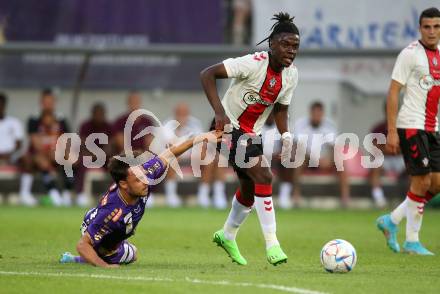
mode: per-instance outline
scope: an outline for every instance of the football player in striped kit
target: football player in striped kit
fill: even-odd
[[[262,51],[236,58],[229,58],[218,64],[213,65],[201,71],[201,81],[207,97],[215,113],[215,129],[229,132],[224,136],[222,144],[218,144],[218,150],[228,158],[239,179],[240,185],[233,198],[230,213],[222,229],[214,233],[214,242],[225,250],[232,260],[240,265],[246,265],[247,261],[240,253],[235,239],[239,228],[254,207],[257,213],[266,243],[266,252],[269,263],[276,265],[287,261],[287,257],[281,248],[276,235],[276,224],[274,208],[272,197],[272,174],[266,159],[263,154],[260,135],[264,123],[272,110],[278,130],[282,137],[283,141],[290,143],[292,138],[288,128],[288,108],[298,81],[298,74],[297,69],[293,62],[299,48],[300,41],[299,30],[288,13],[280,13],[273,16],[276,23],[272,26],[270,35],[263,42],[269,40],[269,51]],[[216,79],[232,78],[232,83],[221,101],[216,87]],[[230,139],[224,140],[228,135]]]
[[[400,246],[397,240],[397,226],[403,218],[407,217],[406,232],[406,240],[403,246],[403,251],[410,254],[427,255],[434,255],[419,242],[419,232],[421,228],[424,208],[425,204],[435,195],[440,192],[440,136],[437,119],[440,96],[440,55],[439,51],[440,29],[440,11],[435,7],[424,10],[421,14],[419,20],[421,39],[412,43],[399,54],[394,67],[387,102],[387,114],[388,130],[386,147],[392,154],[396,154],[400,148],[404,158],[407,170],[411,177],[409,190],[404,201],[389,214],[381,216],[377,221],[377,226],[384,234],[388,245],[393,252],[400,252]],[[399,92],[404,89],[403,103],[399,111],[398,109]]]

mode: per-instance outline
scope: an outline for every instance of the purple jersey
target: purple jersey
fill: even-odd
[[[98,205],[87,212],[81,227],[82,234],[88,232],[90,236],[93,246],[100,256],[110,254],[117,249],[122,242],[134,234],[136,228],[144,213],[146,203],[150,193],[150,189],[145,197],[140,197],[136,204],[128,205],[120,193],[118,188],[115,183],[110,188],[106,194],[102,197]],[[153,179],[161,177],[164,172],[166,167],[157,156],[142,165],[148,178]]]

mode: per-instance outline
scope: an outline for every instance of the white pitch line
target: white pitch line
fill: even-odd
[[[245,282],[216,281],[194,279],[187,277],[183,280],[166,278],[156,277],[130,276],[120,276],[100,274],[90,274],[58,273],[25,272],[18,272],[0,271],[0,275],[21,276],[32,276],[55,277],[66,277],[81,278],[104,279],[116,280],[135,281],[165,282],[184,282],[196,284],[219,285],[241,287],[251,287],[269,289],[278,290],[282,292],[302,294],[327,294],[327,293],[300,288],[280,285],[268,284],[257,284]]]

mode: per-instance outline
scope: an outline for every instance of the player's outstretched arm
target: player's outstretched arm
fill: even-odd
[[[217,142],[219,142],[224,131],[212,131],[205,133],[201,134],[195,137],[192,137],[177,145],[173,146],[169,148],[159,155],[159,157],[164,164],[167,165],[175,158],[179,157],[182,154],[191,148],[195,145],[204,141],[210,136],[213,136]]]
[[[202,70],[200,74],[201,82],[208,100],[212,107],[215,113],[215,130],[223,130],[225,124],[230,124],[230,119],[226,116],[225,111],[222,105],[219,97],[216,83],[216,79],[223,79],[228,78],[227,72],[225,67],[223,63],[219,63],[211,66]]]
[[[76,247],[77,250],[81,257],[85,259],[88,263],[97,266],[106,268],[110,268],[119,267],[119,265],[113,264],[109,264],[107,263],[98,256],[92,245],[92,243],[89,234],[86,232],[81,238],[78,243]]]

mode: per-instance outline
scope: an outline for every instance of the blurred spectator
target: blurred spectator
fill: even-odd
[[[23,127],[21,123],[17,118],[6,115],[6,108],[8,100],[6,94],[0,93],[0,162],[0,166],[15,166],[21,158],[18,158],[22,155],[21,150],[22,145],[24,138],[24,132]],[[35,199],[32,195],[25,195],[21,200],[22,204],[29,206],[33,206],[37,203]]]
[[[140,93],[133,91],[128,94],[127,100],[127,113],[124,114],[117,118],[113,125],[112,129],[114,148],[115,146],[114,154],[118,154],[124,151],[124,129],[128,118],[131,113],[141,108],[142,101]],[[139,150],[143,151],[147,150],[151,143],[153,138],[152,134],[148,134],[135,140],[134,137],[143,130],[148,127],[154,125],[151,119],[143,115],[143,116],[137,118],[134,123],[130,134],[132,150]]]
[[[31,117],[28,122],[28,132],[30,139],[29,151],[23,158],[23,173],[21,177],[20,190],[20,196],[22,200],[31,197],[31,190],[34,172],[41,172],[43,176],[43,182],[48,192],[52,202],[56,206],[64,205],[68,206],[71,205],[71,195],[70,191],[73,187],[73,179],[66,176],[62,168],[55,162],[55,149],[57,140],[60,135],[69,131],[66,121],[55,114],[56,97],[51,89],[44,89],[41,94],[40,103],[41,111],[39,117]],[[58,173],[63,179],[63,191],[61,195],[60,190],[57,184],[57,177]]]
[[[403,158],[400,154],[396,155],[389,154],[385,148],[385,144],[377,144],[377,140],[374,140],[373,143],[376,147],[382,151],[384,155],[384,161],[382,167],[374,168],[370,169],[370,181],[372,189],[371,191],[373,200],[376,207],[380,208],[384,208],[387,204],[387,203],[382,186],[381,177],[384,172],[389,173],[393,173],[397,177],[401,177],[406,175],[405,164]],[[372,128],[371,133],[378,133],[383,134],[387,137],[387,122],[385,118],[384,120],[378,123]],[[384,111],[386,114],[386,102],[384,105]]]
[[[294,170],[294,202],[301,203],[301,194],[299,186],[301,176],[304,170],[306,163],[310,168],[310,163],[311,155],[319,156],[319,160],[317,169],[325,171],[330,170],[337,170],[334,162],[335,146],[335,139],[337,135],[337,130],[333,123],[324,117],[324,105],[320,102],[313,102],[310,107],[310,116],[305,118],[300,119],[295,123],[294,130],[294,140],[297,146],[297,151],[303,148],[302,144],[306,144],[305,149],[305,160],[303,164]],[[343,171],[336,171],[339,177],[341,196],[341,203],[343,207],[347,207],[350,200],[350,190],[346,168],[344,167]],[[328,141],[324,139],[324,136],[333,137],[333,139]],[[304,139],[299,138],[303,135]]]
[[[236,45],[241,45],[248,44],[250,39],[251,26],[250,24],[252,8],[252,0],[232,0],[232,43]]]
[[[174,117],[168,119],[164,122],[165,126],[170,120],[176,120],[180,125],[174,130],[169,129],[166,133],[171,132],[165,136],[171,138],[175,138],[177,135],[177,139],[185,136],[194,135],[202,133],[202,126],[200,121],[196,118],[190,115],[190,111],[188,105],[184,103],[180,103],[176,105],[174,112]],[[166,202],[168,206],[173,207],[177,207],[181,206],[182,202],[177,192],[177,185],[176,174],[174,169],[170,168],[167,174],[165,184],[165,190]],[[178,160],[180,164],[185,166],[190,166],[191,154],[191,150],[189,150],[181,155]],[[203,203],[199,203],[199,204],[203,206]],[[176,143],[174,142],[167,142],[170,143]],[[200,192],[200,185],[199,190]]]
[[[197,198],[200,206],[206,208],[212,205],[215,209],[226,209],[228,205],[227,199],[225,191],[225,186],[226,176],[228,173],[228,167],[219,167],[219,156],[222,156],[217,152],[215,152],[215,159],[209,164],[202,167],[202,173],[198,190]],[[213,195],[212,202],[209,196],[210,192],[210,187],[212,185]],[[204,147],[204,152],[206,152],[206,143]],[[227,162],[227,158],[223,160]]]
[[[19,154],[20,153],[24,138],[24,132],[23,127],[21,123],[17,118],[6,115],[6,108],[8,100],[6,94],[0,92],[0,137],[2,138],[0,142],[0,165],[15,165],[17,162]]]
[[[96,155],[85,146],[85,142],[88,136],[92,134],[105,134],[108,139],[108,143],[112,141],[111,124],[107,121],[106,114],[106,110],[103,104],[97,103],[92,106],[90,119],[81,124],[79,132],[82,144],[81,143],[80,159],[84,158],[84,156],[92,156],[93,163],[97,160]],[[83,164],[83,160],[79,160],[76,167],[75,178],[75,190],[77,194],[77,205],[85,207],[90,205],[90,195],[86,195],[84,192],[84,181],[87,169]],[[111,152],[110,144],[100,144],[96,138],[94,142],[97,147],[104,151],[106,156],[106,165]]]
[[[292,204],[291,197],[292,189],[293,173],[292,169],[284,167],[281,162],[281,152],[282,148],[281,139],[275,140],[276,137],[281,138],[275,123],[273,112],[268,117],[262,130],[263,146],[264,155],[265,155],[267,159],[271,158],[271,165],[273,173],[275,174],[279,181],[279,191],[278,206],[283,209],[288,209],[292,208]]]
[[[215,150],[211,150],[216,154],[208,154],[207,144],[205,143],[203,146],[201,159],[206,157],[210,158],[214,155],[214,160],[207,165],[202,166],[202,171],[197,197],[198,202],[201,207],[206,208],[212,205],[215,209],[223,209],[227,208],[228,204],[226,195],[225,190],[225,183],[228,172],[231,168],[229,167],[219,167],[219,160],[222,156]],[[210,188],[211,184],[213,189],[213,197],[211,202],[210,195]],[[214,129],[215,121],[213,120],[210,126],[210,130]],[[223,158],[222,159],[227,162],[227,159]]]

